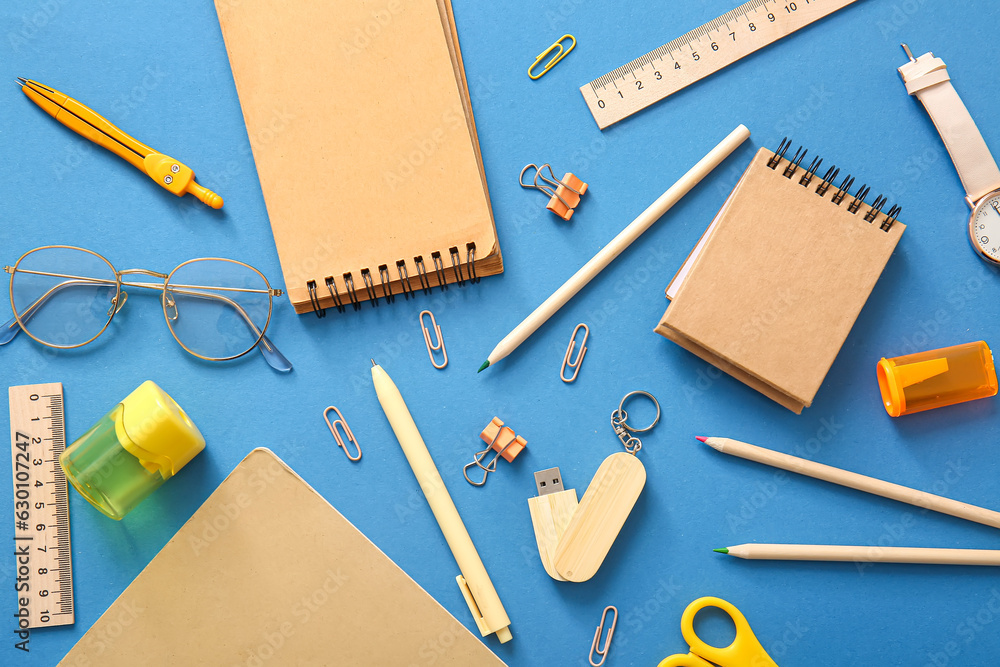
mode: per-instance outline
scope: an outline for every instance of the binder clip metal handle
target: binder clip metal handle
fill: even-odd
[[[324,418],[338,446],[343,449],[348,459],[355,462],[362,458],[362,452],[359,444],[338,408],[334,406],[329,406],[324,411]],[[347,447],[338,427],[343,430],[345,436],[348,442],[352,443],[356,450],[356,456],[352,455],[350,451]],[[336,412],[338,418],[331,423],[328,415],[330,411]]]
[[[501,452],[497,452],[491,460],[485,466],[481,463],[491,450],[492,452],[492,446],[475,454],[474,461],[463,467],[463,474],[468,482],[475,486],[483,486],[486,482],[487,478],[489,474],[496,471],[497,462]],[[477,466],[484,471],[483,475],[481,480],[477,482],[470,478],[467,470],[473,466]]]

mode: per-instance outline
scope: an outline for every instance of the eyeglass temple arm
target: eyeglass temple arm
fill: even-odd
[[[17,334],[20,330],[20,326],[17,323],[16,319],[12,317],[11,319],[4,323],[0,329],[0,345],[4,345],[10,342]]]
[[[224,296],[180,289],[170,289],[175,293],[200,298],[221,300],[234,308],[242,317],[244,322],[259,339],[256,346],[260,351],[269,365],[280,372],[292,371],[292,364],[260,330],[241,306],[236,302]],[[26,322],[56,293],[66,288],[78,286],[91,286],[95,284],[114,284],[107,281],[98,279],[88,280],[72,279],[56,284],[38,298],[21,313],[21,319]],[[10,342],[21,329],[16,317],[12,317],[0,328],[0,346]],[[163,290],[163,287],[155,284],[134,284],[137,286]]]
[[[56,293],[64,288],[80,286],[91,286],[95,283],[104,283],[109,282],[113,285],[111,281],[73,279],[64,281],[55,285],[39,297],[21,313],[21,317],[25,322],[29,321],[48,300]],[[3,324],[0,330],[0,345],[8,344],[22,330],[15,316]]]
[[[259,339],[256,346],[264,357],[266,361],[271,367],[280,372],[290,372],[293,367],[291,363],[255,324],[240,304],[222,295],[193,291],[186,289],[171,288],[169,292],[199,298],[219,300],[231,306],[242,316],[244,322]]]

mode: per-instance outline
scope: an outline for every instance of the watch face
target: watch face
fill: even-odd
[[[989,194],[977,204],[970,217],[969,226],[970,239],[978,252],[986,259],[992,262],[1000,264],[1000,191]]]

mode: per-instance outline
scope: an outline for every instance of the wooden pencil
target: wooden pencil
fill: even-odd
[[[626,227],[613,239],[498,343],[480,368],[479,372],[507,356],[532,334],[678,201],[750,136],[749,130],[744,125],[740,125]]]
[[[1000,512],[995,511],[837,468],[732,439],[698,436],[698,440],[721,452],[869,493],[1000,529]]]
[[[896,547],[827,545],[776,544],[743,544],[713,551],[744,559],[765,560],[829,561],[843,561],[865,563],[908,563],[933,564],[1000,566],[1000,550],[941,548]]]

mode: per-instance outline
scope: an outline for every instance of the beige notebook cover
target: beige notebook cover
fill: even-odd
[[[266,449],[252,450],[59,664],[64,666],[97,665],[104,667],[228,665],[383,665],[388,666],[433,665],[500,667],[505,664],[274,454]]]
[[[297,312],[373,299],[413,289],[470,279],[470,262],[477,278],[502,272],[503,265],[475,131],[450,3],[446,0],[412,0],[399,4],[361,0],[241,0],[215,2],[283,271],[286,290]]]
[[[873,215],[871,205],[860,204],[855,214],[848,210],[855,197],[847,195],[839,206],[831,201],[838,188],[832,185],[822,196],[816,192],[823,180],[816,175],[806,187],[799,183],[806,170],[800,166],[790,178],[783,175],[790,162],[783,158],[774,170],[767,165],[774,152],[761,147],[707,232],[678,272],[666,292],[672,300],[656,331],[798,414],[810,405],[906,226],[896,221],[886,232],[880,228],[889,215],[884,211]]]

